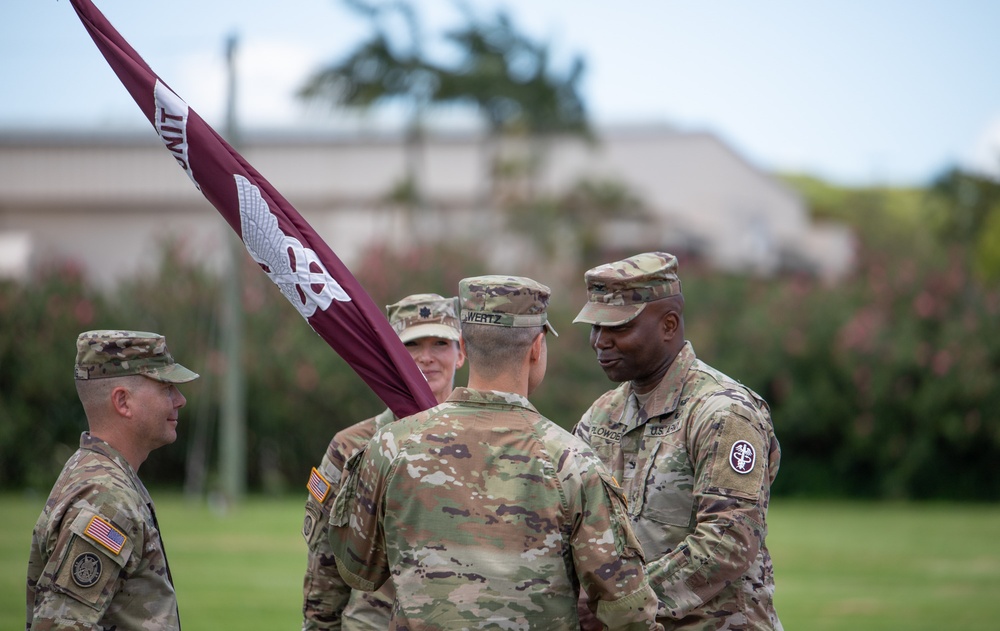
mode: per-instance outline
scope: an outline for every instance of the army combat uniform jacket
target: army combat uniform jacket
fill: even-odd
[[[390,629],[541,629],[552,631],[579,629],[577,613],[578,588],[583,588],[597,605],[596,616],[613,629],[659,629],[655,622],[656,599],[644,575],[642,554],[626,520],[620,491],[588,446],[540,415],[527,400],[519,395],[457,388],[445,403],[382,428],[364,450],[347,463],[347,478],[336,499],[331,520],[331,541],[344,579],[356,588],[370,590],[390,580],[396,592]]]
[[[782,629],[773,606],[774,584],[772,562],[765,543],[770,486],[778,470],[780,451],[766,403],[750,390],[698,360],[690,343],[686,343],[641,410],[628,382],[598,398],[573,431],[590,444],[624,486],[631,521],[646,556],[648,579],[661,600],[659,618],[666,629],[714,630],[718,629],[767,630]]]
[[[397,419],[390,409],[338,432],[330,443],[319,466],[311,472],[307,486],[309,493],[306,503],[303,533],[308,546],[308,561],[304,584],[303,617],[303,631],[330,631],[342,629],[346,631],[376,630],[383,631],[388,627],[393,596],[389,582],[376,592],[353,590],[344,582],[336,568],[335,559],[328,538],[330,510],[337,493],[346,461],[362,449],[379,429]]]
[[[180,629],[176,597],[150,496],[132,468],[121,454],[107,443],[84,432],[79,448],[64,467],[34,528],[27,575],[27,629],[75,629],[119,631]]]

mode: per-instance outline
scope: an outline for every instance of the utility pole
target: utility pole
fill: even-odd
[[[246,441],[245,383],[242,356],[243,322],[241,263],[244,249],[239,237],[228,231],[228,267],[222,280],[222,348],[225,359],[225,370],[221,380],[220,427],[220,474],[222,491],[228,504],[238,503],[245,495],[247,474]],[[237,37],[233,34],[227,39],[226,52],[228,77],[225,137],[229,144],[238,150],[240,145],[236,119],[236,63]]]

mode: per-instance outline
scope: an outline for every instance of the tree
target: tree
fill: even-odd
[[[437,88],[439,70],[425,58],[423,51],[423,35],[413,9],[405,2],[368,3],[361,0],[344,0],[346,5],[369,21],[373,34],[345,58],[314,73],[300,90],[298,95],[307,100],[328,101],[334,106],[344,106],[366,111],[377,105],[392,101],[404,102],[410,110],[405,135],[406,157],[406,175],[386,196],[388,201],[401,203],[408,211],[408,222],[412,228],[413,210],[423,205],[424,199],[420,183],[424,115]],[[387,20],[396,15],[402,16],[409,40],[401,44],[390,42]]]
[[[302,97],[311,100],[328,100],[331,104],[365,110],[394,100],[407,102],[411,111],[407,130],[408,168],[405,180],[395,187],[390,197],[399,200],[411,195],[411,206],[418,206],[423,199],[419,183],[419,149],[423,136],[423,118],[431,105],[468,104],[480,111],[487,129],[486,168],[491,180],[489,188],[493,194],[496,181],[508,182],[512,187],[526,182],[529,195],[534,193],[534,178],[543,159],[545,141],[554,134],[573,133],[592,139],[585,105],[578,88],[585,66],[581,56],[574,57],[567,72],[560,74],[552,66],[548,44],[538,44],[516,30],[508,16],[501,10],[492,19],[481,20],[466,7],[461,7],[466,23],[443,36],[456,47],[460,58],[454,65],[434,63],[424,54],[424,36],[414,9],[404,1],[392,1],[379,4],[358,0],[345,0],[346,5],[369,21],[373,34],[345,58],[313,74],[299,92]],[[528,153],[506,161],[499,156],[498,142],[502,135],[527,141]],[[409,41],[401,43],[391,40],[387,23],[393,16],[403,16]],[[491,193],[489,202],[498,201]]]
[[[931,185],[927,194],[927,204],[931,224],[945,243],[966,252],[969,267],[977,272],[981,278],[994,281],[1000,280],[1000,183],[989,177],[970,173],[954,168],[942,174]]]
[[[559,74],[552,66],[549,45],[534,42],[517,30],[505,12],[500,11],[490,20],[480,20],[465,7],[466,24],[447,33],[446,37],[459,51],[461,58],[456,68],[439,75],[439,84],[433,99],[440,102],[464,102],[473,104],[483,116],[487,129],[485,153],[492,201],[503,195],[499,185],[504,182],[511,188],[525,183],[527,196],[534,196],[535,178],[544,159],[547,142],[555,134],[576,134],[591,139],[592,135],[583,99],[578,90],[585,66],[582,56],[575,56],[565,74]],[[527,152],[513,158],[501,157],[499,142],[504,137],[526,139]]]
[[[335,105],[365,109],[397,99],[409,103],[411,115],[407,135],[408,173],[385,198],[394,203],[405,203],[412,223],[414,210],[425,203],[418,177],[423,115],[428,108],[447,104],[473,107],[480,113],[486,130],[482,150],[484,179],[478,206],[483,209],[502,209],[508,228],[524,233],[545,253],[553,255],[553,242],[567,241],[588,252],[594,249],[593,213],[620,213],[617,202],[598,201],[600,194],[612,192],[625,199],[627,191],[577,189],[565,200],[539,196],[537,181],[552,141],[558,135],[576,135],[590,142],[594,139],[579,86],[586,66],[581,56],[574,56],[566,68],[555,68],[548,43],[534,41],[518,30],[504,10],[482,19],[467,6],[459,5],[465,22],[442,35],[457,51],[457,61],[438,64],[427,57],[415,10],[403,0],[375,4],[366,0],[345,0],[348,6],[365,17],[371,24],[373,34],[345,58],[313,75],[300,93],[307,99],[328,99]],[[408,41],[401,45],[391,41],[386,21],[396,15],[404,17]],[[540,231],[549,239],[539,239]]]

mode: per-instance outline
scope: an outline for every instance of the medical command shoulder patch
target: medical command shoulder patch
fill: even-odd
[[[745,440],[737,440],[731,446],[729,459],[730,465],[735,472],[744,475],[749,473],[754,469],[756,458],[756,453],[752,444]]]
[[[708,486],[718,488],[724,495],[732,495],[752,500],[760,497],[768,467],[767,453],[763,451],[759,432],[743,417],[735,414],[723,419],[720,431],[713,446],[713,455]]]
[[[109,522],[96,515],[91,519],[84,532],[85,535],[109,550],[114,554],[119,554],[127,541],[127,537]]]
[[[328,496],[331,487],[329,482],[321,475],[315,467],[313,466],[307,486],[310,493],[316,501],[322,504]]]

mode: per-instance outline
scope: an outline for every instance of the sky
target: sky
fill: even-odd
[[[843,185],[921,185],[954,165],[1000,178],[1000,2],[989,0],[523,0],[471,0],[466,4],[484,18],[503,8],[519,30],[551,47],[554,67],[563,71],[577,54],[587,63],[581,89],[594,125],[669,125],[681,131],[713,133],[762,171],[807,173]],[[335,128],[344,122],[327,108],[303,103],[294,94],[312,72],[341,58],[369,33],[368,25],[339,0],[166,0],[95,0],[95,4],[165,82],[210,124],[222,130],[226,97],[225,41],[234,36],[238,43],[238,120],[245,130]],[[0,136],[21,130],[115,130],[149,126],[90,39],[68,0],[2,0],[0,23]],[[445,61],[450,51],[438,42],[443,31],[462,22],[453,0],[417,0],[416,5],[431,55]],[[399,120],[387,113],[364,121],[363,128],[392,129]],[[470,118],[453,112],[437,117],[436,126],[468,125]]]

